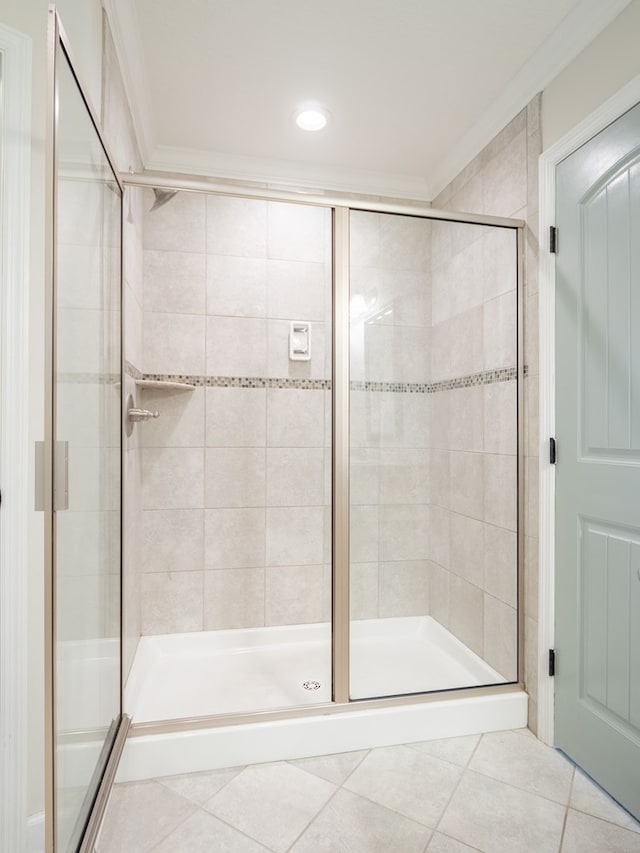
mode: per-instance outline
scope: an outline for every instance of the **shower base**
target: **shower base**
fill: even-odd
[[[134,719],[118,772],[118,781],[130,781],[263,762],[284,760],[527,726],[528,695],[517,685],[504,685],[504,678],[428,616],[355,622],[351,627],[351,681],[353,698],[380,697],[488,684],[502,685],[492,692],[434,693],[428,697],[408,697],[380,705],[352,702],[347,708],[321,704],[330,702],[330,626],[326,624],[211,632],[141,638],[125,693],[125,709]],[[205,727],[179,727],[159,722],[203,716],[283,709],[289,710],[282,718],[263,720],[259,716]],[[315,682],[312,690],[305,689],[304,682]]]
[[[141,638],[126,689],[125,709],[136,723],[278,709],[331,702],[331,628],[329,623],[318,624],[152,636]],[[505,679],[431,617],[405,617],[357,621],[351,625],[351,697],[357,699],[400,695],[481,685],[505,683]]]

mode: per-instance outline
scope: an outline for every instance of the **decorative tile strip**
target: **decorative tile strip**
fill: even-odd
[[[128,375],[134,379],[144,379],[143,373],[139,370],[129,361],[125,360],[124,363],[124,372]]]
[[[120,385],[121,377],[119,373],[110,373],[106,374],[85,372],[87,373],[77,372],[66,372],[62,373],[58,373],[55,380],[60,383],[77,384],[106,385]]]
[[[125,362],[125,372],[134,378],[144,380],[184,383],[199,387],[256,388],[312,390],[331,390],[332,384],[331,380],[321,379],[250,377],[239,376],[235,377],[173,374],[143,374],[128,362]],[[431,383],[401,383],[366,381],[350,381],[350,390],[357,391],[390,392],[416,394],[431,394],[443,391],[500,383],[516,379],[518,374],[516,367],[489,370]],[[528,376],[528,367],[524,366],[523,375]]]

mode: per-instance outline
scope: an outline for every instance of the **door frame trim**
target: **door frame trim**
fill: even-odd
[[[547,449],[548,438],[555,435],[555,262],[549,250],[546,236],[555,222],[556,168],[558,164],[640,101],[640,75],[637,75],[598,108],[541,154],[539,161],[539,372],[540,379],[539,398],[539,565],[538,638],[537,656],[538,668],[538,710],[537,731],[539,739],[550,745],[554,745],[554,682],[547,672],[548,651],[554,648],[555,636],[555,467],[549,463]]]

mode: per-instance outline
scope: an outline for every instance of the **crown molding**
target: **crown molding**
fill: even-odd
[[[299,188],[381,196],[422,201],[430,201],[430,189],[424,177],[381,173],[373,171],[308,164],[300,162],[258,158],[241,155],[229,155],[216,152],[158,145],[154,148],[149,159],[145,161],[145,170],[152,171],[191,174],[230,180]]]
[[[432,199],[541,91],[629,4],[632,0],[581,0],[513,78],[501,94],[483,114],[482,118],[458,141],[440,164],[427,177],[388,174],[372,171],[307,164],[159,145],[151,116],[141,46],[137,37],[138,26],[133,5],[129,0],[102,0],[110,22],[117,55],[145,169],[211,176],[227,179],[326,189],[341,192],[373,194],[424,201]]]
[[[102,0],[102,4],[108,18],[116,54],[120,69],[125,92],[142,162],[146,163],[153,145],[154,129],[151,113],[148,106],[150,102],[146,88],[146,78],[142,55],[142,46],[138,37],[138,22],[133,4],[128,0]]]
[[[581,0],[513,78],[501,94],[484,113],[482,117],[460,141],[453,147],[448,155],[430,175],[428,182],[434,197],[444,189],[481,150],[540,92],[615,18],[627,7],[632,0]]]

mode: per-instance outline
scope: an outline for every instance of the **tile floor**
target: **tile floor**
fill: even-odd
[[[292,761],[248,766],[118,785],[114,788],[97,849],[98,853],[281,853],[464,853],[475,850],[487,853],[640,853],[640,825],[560,754],[540,743],[528,730],[518,730],[396,746]]]

